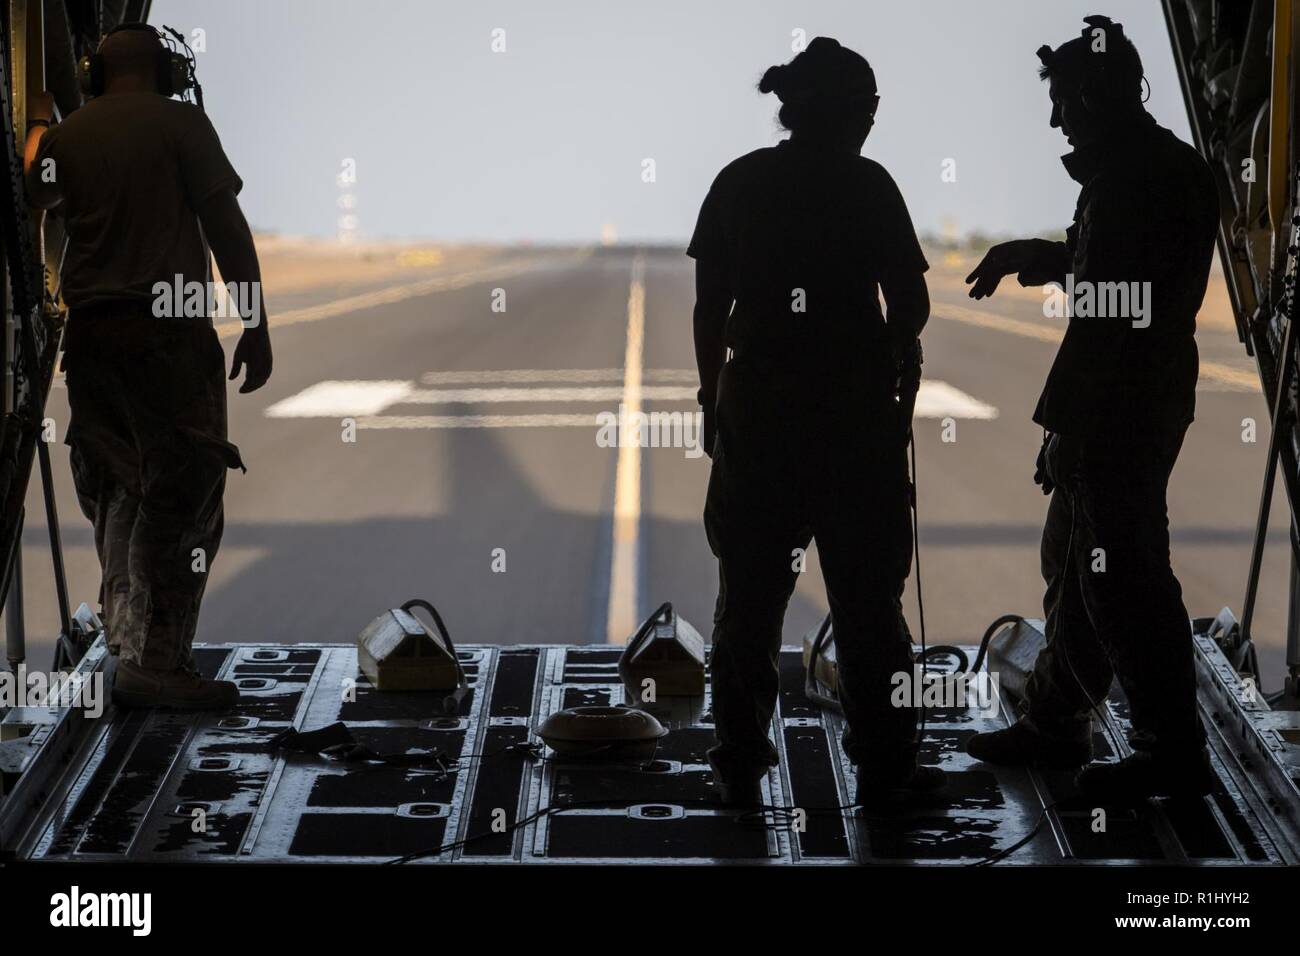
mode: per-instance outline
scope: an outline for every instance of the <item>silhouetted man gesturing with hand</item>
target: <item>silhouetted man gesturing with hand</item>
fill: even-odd
[[[1046,432],[1035,478],[1052,496],[1042,540],[1047,640],[1027,685],[1024,717],[1007,730],[974,736],[968,752],[990,762],[1063,768],[1082,766],[1092,757],[1090,715],[1117,675],[1130,704],[1135,754],[1117,764],[1094,764],[1079,775],[1080,790],[1098,800],[1205,792],[1212,781],[1197,713],[1192,638],[1179,583],[1170,566],[1166,487],[1193,413],[1198,366],[1194,320],[1205,293],[1219,214],[1211,172],[1199,154],[1156,123],[1142,105],[1143,71],[1139,55],[1118,24],[1094,15],[1080,36],[1055,49],[1038,50],[1052,102],[1051,126],[1063,130],[1074,150],[1063,158],[1068,173],[1083,186],[1066,243],[1032,239],[995,245],[968,278],[974,299],[992,295],[1002,278],[1015,273],[1022,285],[1061,284],[1068,292],[1070,320],[1033,417]]]

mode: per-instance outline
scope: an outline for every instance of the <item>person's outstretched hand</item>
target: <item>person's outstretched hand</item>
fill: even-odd
[[[246,372],[243,383],[239,389],[239,393],[249,393],[261,388],[268,380],[272,371],[272,351],[267,324],[264,319],[258,325],[246,328],[240,337],[233,354],[229,380],[236,380],[246,365]]]
[[[964,279],[967,284],[973,284],[968,293],[971,298],[980,299],[990,296],[995,292],[1001,280],[1008,275],[1021,273],[1031,266],[1034,249],[1034,240],[1013,240],[992,246],[972,272]]]

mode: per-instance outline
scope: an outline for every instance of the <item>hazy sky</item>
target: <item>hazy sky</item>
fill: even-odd
[[[423,237],[445,240],[593,240],[611,223],[621,239],[685,240],[713,175],[732,157],[779,140],[775,97],[758,95],[754,84],[767,66],[790,59],[793,30],[832,36],[866,56],[876,71],[883,100],[864,152],[883,163],[899,182],[919,230],[1033,233],[1068,224],[1077,190],[1058,163],[1065,139],[1048,127],[1048,90],[1037,78],[1035,48],[1077,36],[1083,15],[1102,12],[1123,23],[1143,56],[1153,94],[1147,108],[1184,138],[1188,129],[1157,0],[1088,0],[513,0],[154,0],[152,22],[205,31],[207,49],[198,57],[208,110],[245,184],[242,203],[256,228],[299,234],[334,236],[338,214],[337,174],[345,157],[356,160],[356,215],[364,238]],[[941,182],[942,164],[955,159],[957,182]],[[655,160],[656,182],[642,183],[642,161]],[[491,51],[495,29],[505,30],[505,53]]]

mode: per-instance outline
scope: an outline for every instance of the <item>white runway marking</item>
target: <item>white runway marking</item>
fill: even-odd
[[[465,404],[507,402],[600,402],[617,404],[624,396],[625,386],[603,387],[517,387],[413,390],[401,399],[403,404]],[[695,400],[696,389],[689,386],[648,386],[641,389],[641,397],[646,400],[674,401]]]
[[[295,395],[274,404],[266,409],[265,416],[272,418],[310,418],[321,417],[334,418],[377,414],[392,405],[399,402],[415,388],[408,381],[325,381],[316,384]]]
[[[595,413],[581,414],[553,414],[417,416],[385,415],[360,416],[355,420],[359,429],[465,429],[488,428],[567,427],[586,427],[595,429],[599,424]]]
[[[447,370],[426,372],[421,377],[421,383],[428,386],[451,385],[551,383],[575,384],[582,383],[623,383],[625,370],[617,368],[600,369],[513,369],[491,370]],[[693,369],[645,369],[642,376],[642,381],[654,383],[698,383],[698,373]]]
[[[942,381],[923,381],[919,389],[914,413],[914,417],[940,419],[950,417],[956,419],[992,420],[998,417],[997,409]]]
[[[383,413],[398,405],[423,405],[515,403],[603,403],[611,411],[621,401],[629,414],[627,381],[620,385],[515,386],[421,389],[409,381],[324,381],[265,409],[267,418],[358,417],[358,428],[424,428],[542,427],[548,424],[565,427],[581,424],[599,425],[594,414],[447,415],[387,415]],[[943,381],[926,380],[921,385],[915,410],[916,418],[991,420],[998,417],[998,409]],[[421,380],[447,383],[552,381],[557,382],[602,381],[614,372],[626,379],[623,370],[583,370],[539,370],[517,370],[426,373]],[[694,410],[696,391],[694,385],[639,385],[636,391],[639,402],[681,402]],[[661,369],[645,371],[640,381],[695,381],[694,370]]]

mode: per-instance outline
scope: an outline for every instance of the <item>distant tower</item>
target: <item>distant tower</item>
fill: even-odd
[[[337,205],[339,212],[337,222],[337,235],[339,243],[346,245],[355,242],[357,237],[358,219],[356,212],[357,201],[354,189],[356,182],[356,167],[355,160],[348,158],[342,161],[342,167],[337,177],[338,194]]]

